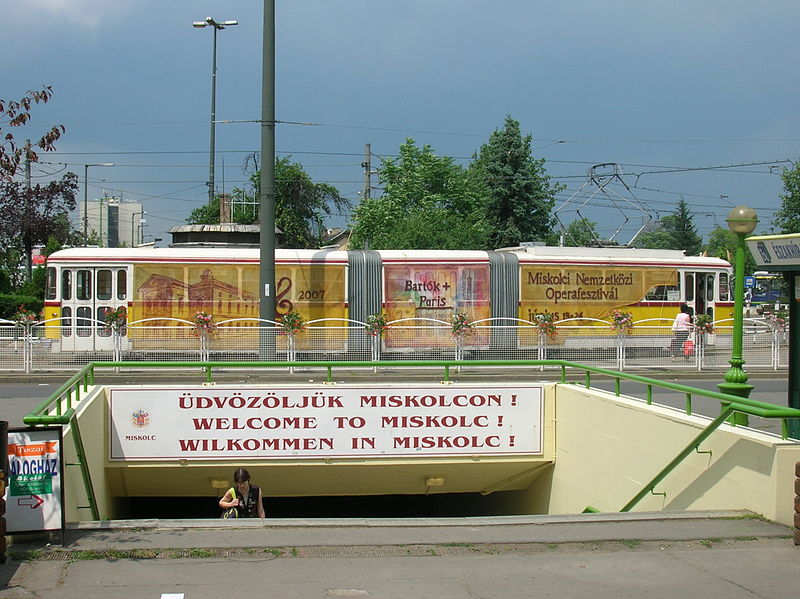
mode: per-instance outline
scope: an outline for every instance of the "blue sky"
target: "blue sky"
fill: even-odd
[[[280,124],[276,130],[276,150],[303,164],[315,180],[330,182],[355,203],[360,199],[364,145],[370,143],[375,156],[392,156],[407,136],[465,163],[509,113],[520,122],[523,132],[533,134],[534,155],[545,159],[548,172],[568,189],[558,194],[564,222],[569,221],[594,187],[568,202],[585,183],[587,169],[597,163],[619,163],[636,204],[655,217],[669,213],[681,196],[693,207],[697,229],[705,235],[737,204],[749,204],[759,212],[762,231],[768,231],[782,188],[779,170],[800,156],[797,61],[800,4],[789,0],[674,2],[489,0],[276,0],[276,119],[307,124]],[[217,120],[250,122],[260,118],[262,5],[261,1],[31,0],[4,7],[1,98],[15,100],[28,90],[51,84],[55,94],[49,105],[35,107],[32,123],[19,136],[35,138],[51,124],[65,124],[67,134],[33,171],[40,181],[67,168],[77,173],[83,185],[83,164],[113,162],[116,167],[89,169],[89,198],[106,193],[145,203],[148,236],[167,238],[166,231],[207,200],[212,30],[192,28],[192,22],[211,16],[219,21],[237,19],[241,24],[218,33]],[[217,187],[227,190],[244,184],[243,162],[248,153],[259,150],[259,126],[252,122],[217,124]],[[593,198],[582,210],[606,237],[630,217],[618,239],[626,242],[642,220],[628,203],[623,211]],[[331,221],[332,226],[347,224],[347,214]],[[630,194],[617,184],[613,189],[630,200]]]

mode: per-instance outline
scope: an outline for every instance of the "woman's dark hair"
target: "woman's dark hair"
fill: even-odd
[[[234,473],[233,477],[235,483],[242,483],[249,482],[250,478],[249,472],[244,468],[238,468]]]
[[[684,313],[691,314],[691,312],[687,304],[686,303],[682,303],[684,304],[681,304],[680,311]]]

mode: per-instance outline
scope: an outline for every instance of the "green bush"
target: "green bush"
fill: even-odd
[[[41,313],[43,306],[43,300],[33,296],[20,294],[16,294],[0,293],[0,318],[9,320],[13,320],[14,315],[19,309],[22,304],[26,309],[34,312]]]

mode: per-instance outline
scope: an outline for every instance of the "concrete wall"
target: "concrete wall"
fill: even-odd
[[[107,424],[105,392],[103,387],[93,387],[81,401],[78,407],[76,417],[79,427],[98,507],[100,519],[107,519],[112,517],[111,509],[112,501],[106,476]],[[64,427],[65,497],[64,513],[67,522],[92,520],[91,510],[86,507],[90,504],[79,466],[75,465],[79,462],[72,425]]]
[[[556,458],[551,472],[538,478],[525,494],[530,511],[554,514],[578,513],[590,505],[603,511],[616,512],[631,499],[709,424],[709,419],[686,415],[680,411],[648,405],[641,401],[617,397],[609,393],[587,390],[574,385],[558,385],[556,393]],[[794,465],[800,458],[800,443],[755,431],[724,425],[700,446],[700,451],[712,453],[693,453],[657,486],[655,492],[664,492],[667,496],[647,495],[633,510],[651,510],[746,509],[790,526],[793,521]]]
[[[529,458],[423,458],[403,460],[326,460],[247,464],[255,482],[264,486],[266,495],[304,495],[312,481],[317,495],[374,494],[379,487],[386,493],[458,493],[479,492],[496,495],[497,513],[558,514],[579,513],[590,505],[603,511],[616,512],[628,501],[707,426],[710,420],[577,386],[549,384],[545,386],[543,455]],[[800,460],[800,443],[726,424],[702,444],[700,453],[692,453],[655,490],[667,496],[648,495],[633,510],[746,509],[791,526],[794,518],[794,464]],[[213,461],[124,464],[107,462],[108,420],[105,393],[100,387],[80,403],[79,420],[101,518],[113,518],[113,496],[166,496],[182,494],[214,496],[218,491],[211,486],[211,479],[225,479],[241,464]],[[90,511],[79,507],[88,505],[79,467],[65,467],[66,521],[90,520]],[[77,463],[71,431],[65,428],[65,462]],[[444,487],[425,489],[424,478],[433,475],[445,477]]]

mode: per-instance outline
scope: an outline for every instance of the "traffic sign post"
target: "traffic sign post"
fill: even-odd
[[[6,531],[6,520],[5,515],[6,509],[5,494],[6,480],[8,468],[8,421],[0,421],[0,563],[6,563],[6,541],[5,537]]]

